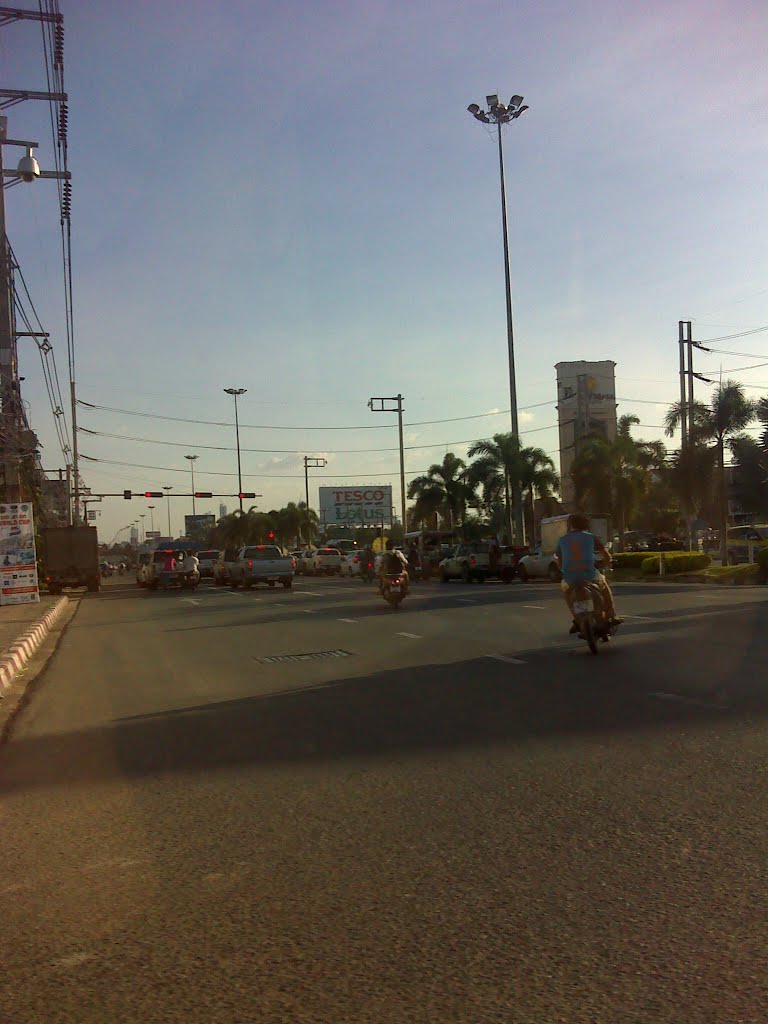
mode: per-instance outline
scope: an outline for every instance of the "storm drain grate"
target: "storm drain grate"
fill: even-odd
[[[264,664],[270,664],[288,662],[295,662],[312,661],[333,658],[342,658],[351,656],[351,652],[346,651],[342,649],[300,654],[289,654],[276,656],[258,657],[254,659],[257,663]]]

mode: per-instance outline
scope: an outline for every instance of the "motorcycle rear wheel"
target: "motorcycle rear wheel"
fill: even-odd
[[[591,615],[585,615],[579,622],[580,633],[587,643],[593,655],[598,655],[598,649],[595,636],[593,619]]]

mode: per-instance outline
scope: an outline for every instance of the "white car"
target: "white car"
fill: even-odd
[[[305,564],[305,572],[311,564],[310,574],[315,575],[335,575],[340,573],[341,569],[341,555],[338,549],[327,547],[315,549],[311,563]]]
[[[541,545],[537,545],[531,552],[520,559],[517,565],[517,572],[522,583],[533,577],[546,578],[554,582],[558,582],[563,578],[553,552],[543,553]]]
[[[199,571],[201,579],[205,577],[214,578],[216,567],[220,552],[217,548],[217,550],[204,550],[196,552],[199,563]]]
[[[342,555],[340,572],[342,576],[352,577],[361,575],[363,557],[361,552],[356,549],[353,549]]]

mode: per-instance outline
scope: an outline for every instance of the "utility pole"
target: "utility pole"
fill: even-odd
[[[686,341],[684,331],[684,322],[680,320],[678,325],[679,363],[680,400],[681,444],[682,451],[686,449],[688,444],[688,412],[686,394]]]
[[[196,514],[194,473],[194,462],[198,459],[198,455],[184,455],[185,459],[189,461],[190,465],[192,482],[192,489],[193,495],[192,499],[193,513],[194,517]]]
[[[237,458],[238,478],[239,505],[241,513],[243,509],[241,463],[238,410],[238,397],[246,393],[248,389],[240,388],[224,388],[225,393],[232,395],[234,400],[236,435]]]
[[[304,460],[305,490],[305,498],[307,511],[308,513],[310,508],[309,493],[309,485],[308,468],[323,468],[328,464],[325,458],[312,457],[305,455]],[[308,519],[307,524],[307,543],[311,545],[311,525]]]
[[[163,489],[166,493],[167,504],[168,524],[168,534],[171,539],[173,538],[171,527],[170,499],[170,490],[173,489],[172,485],[163,485]]]
[[[399,394],[394,397],[372,397],[368,403],[369,409],[374,412],[397,412],[398,418],[400,465],[401,509],[402,525],[404,533],[407,529],[406,516],[406,502],[404,456],[403,421],[403,396]]]

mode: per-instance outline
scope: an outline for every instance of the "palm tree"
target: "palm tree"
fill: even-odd
[[[713,442],[717,460],[718,478],[718,513],[721,544],[721,558],[724,565],[727,560],[727,536],[728,518],[725,449],[727,441],[742,433],[745,428],[755,417],[761,407],[746,398],[742,386],[737,382],[729,380],[717,387],[708,406],[698,402],[689,408],[689,443],[694,446]],[[673,436],[682,419],[681,403],[676,403],[668,411],[665,417],[665,431],[668,436]]]
[[[654,472],[663,466],[666,452],[662,442],[646,442],[633,439],[630,428],[640,422],[636,415],[623,415],[618,421],[616,438],[612,440],[597,435],[588,441],[574,461],[572,476],[578,501],[582,503],[588,500],[611,514],[616,521],[620,549],[623,549],[624,534],[641,498],[651,487]]]
[[[491,503],[503,493],[508,534],[510,539],[514,536],[512,496],[515,487],[522,484],[526,468],[526,464],[522,454],[522,447],[519,437],[513,432],[494,434],[492,440],[482,440],[474,442],[468,450],[468,456],[476,460],[470,467],[469,478],[472,483],[482,483],[486,505]]]
[[[416,499],[421,519],[425,518],[438,512],[442,512],[449,529],[453,529],[459,519],[463,520],[466,504],[472,497],[473,489],[467,480],[465,461],[450,452],[444,456],[442,464],[433,464],[424,475],[414,478],[408,488],[408,498]]]
[[[527,491],[528,497],[527,501],[529,518],[527,528],[529,541],[533,539],[534,531],[534,502],[535,496],[542,498],[550,497],[553,491],[559,490],[560,482],[559,476],[555,469],[553,461],[542,448],[526,447],[520,450],[524,465],[521,483],[523,490]]]

